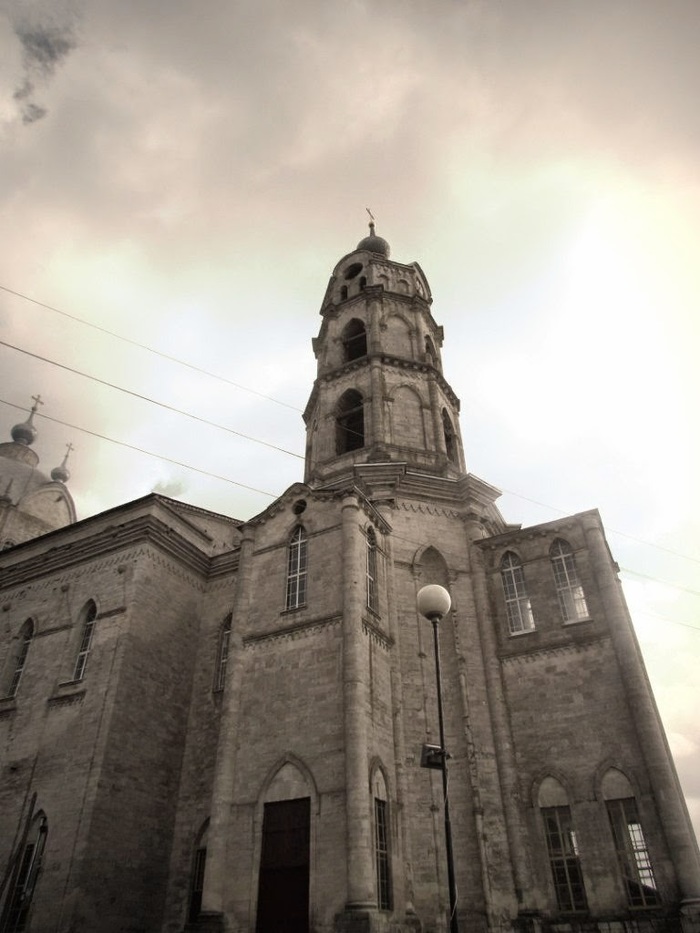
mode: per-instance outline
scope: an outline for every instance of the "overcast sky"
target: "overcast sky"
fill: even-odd
[[[316,370],[310,342],[320,326],[319,307],[332,266],[366,234],[365,206],[371,207],[397,261],[419,261],[433,289],[435,319],[445,327],[444,371],[462,401],[462,431],[470,470],[505,491],[500,505],[507,521],[531,524],[597,506],[606,525],[696,827],[700,827],[700,731],[697,682],[700,665],[700,447],[697,428],[700,334],[700,4],[695,0],[422,0],[198,0],[0,1],[0,339],[18,349],[0,345],[0,439],[5,440],[36,392],[46,401],[40,417],[36,448],[47,471],[62,460],[66,442],[73,442],[70,486],[82,518],[155,490],[245,520],[302,477],[304,438],[301,416]],[[214,428],[60,368],[55,362],[222,426]],[[124,341],[7,292],[7,288],[123,337]],[[120,442],[223,477],[219,480],[111,442]],[[215,375],[209,376],[138,348],[128,339]]]

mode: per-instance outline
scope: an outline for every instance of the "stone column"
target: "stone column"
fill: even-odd
[[[377,907],[373,871],[372,833],[367,748],[368,687],[367,644],[362,628],[362,620],[365,595],[364,540],[359,532],[359,507],[355,496],[347,496],[342,503],[343,627],[343,680],[345,747],[347,841],[347,910],[354,911]]]
[[[471,519],[466,521],[466,531],[469,544],[470,567],[485,679],[488,708],[494,735],[494,745],[507,842],[510,853],[515,893],[520,908],[532,888],[530,859],[526,842],[527,832],[522,816],[518,775],[503,686],[494,619],[489,606],[483,555],[481,549],[473,543],[483,537],[483,527],[477,519]]]
[[[445,458],[447,455],[440,402],[435,375],[432,372],[428,374],[428,380],[429,396],[433,430],[433,449]]]
[[[394,756],[396,780],[396,795],[398,842],[398,850],[395,854],[394,865],[400,865],[399,874],[403,875],[402,888],[404,897],[406,924],[411,928],[420,928],[420,922],[416,915],[414,900],[413,865],[411,834],[407,821],[410,815],[407,811],[408,785],[406,770],[406,747],[404,723],[405,715],[400,653],[401,631],[397,610],[397,602],[394,590],[395,582],[391,534],[383,538],[385,557],[386,602],[387,606],[389,631],[394,643],[391,652],[391,688],[394,736]],[[390,507],[384,503],[377,509],[389,525]],[[402,908],[396,903],[397,913]]]
[[[592,567],[608,623],[621,675],[647,767],[660,819],[663,826],[687,916],[688,928],[695,929],[698,925],[698,908],[700,893],[700,857],[681,790],[621,587],[597,513],[588,513],[582,519]]]
[[[235,774],[235,753],[239,718],[243,655],[242,637],[247,618],[252,584],[254,530],[246,526],[243,533],[237,583],[233,609],[226,683],[223,698],[223,704],[215,769],[207,847],[207,858],[202,901],[202,914],[223,914],[225,907],[225,894],[229,881],[228,858],[228,846]]]

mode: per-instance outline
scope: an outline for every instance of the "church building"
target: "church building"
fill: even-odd
[[[500,491],[467,471],[456,397],[442,368],[443,329],[433,317],[430,286],[419,264],[397,262],[371,223],[369,235],[336,264],[322,300],[320,330],[312,342],[318,371],[305,412],[305,475],[260,514],[243,521],[153,494],[76,522],[65,461],[47,477],[39,469],[33,412],[0,449],[0,933],[444,933],[700,933],[700,855],[600,518],[595,510],[526,528],[506,522],[496,504]],[[433,625],[417,611],[417,593],[429,583],[448,590],[452,608],[439,620],[440,681],[436,675]],[[452,842],[447,858],[442,766],[446,765]]]

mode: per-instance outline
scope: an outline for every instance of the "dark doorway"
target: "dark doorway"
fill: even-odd
[[[309,933],[309,881],[310,797],[265,804],[262,831],[262,847],[259,882],[256,933]]]

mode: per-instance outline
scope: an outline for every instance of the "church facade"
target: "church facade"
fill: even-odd
[[[436,678],[431,625],[416,610],[417,591],[437,582],[450,592],[453,608],[440,624],[444,719],[459,930],[536,933],[700,931],[700,857],[599,515],[594,510],[526,529],[506,523],[496,505],[498,490],[467,472],[459,425],[459,402],[441,370],[442,329],[432,317],[430,288],[420,265],[395,262],[373,230],[335,266],[321,308],[321,327],[313,345],[319,368],[306,410],[305,476],[259,515],[243,522],[153,494],[76,523],[68,508],[0,552],[0,768],[0,933],[195,933],[326,933],[444,931],[450,927],[441,770],[420,766],[424,746],[439,745]],[[26,430],[0,447],[0,471],[33,453]],[[9,487],[1,507],[14,516],[21,504]],[[63,473],[50,480],[70,504]]]

